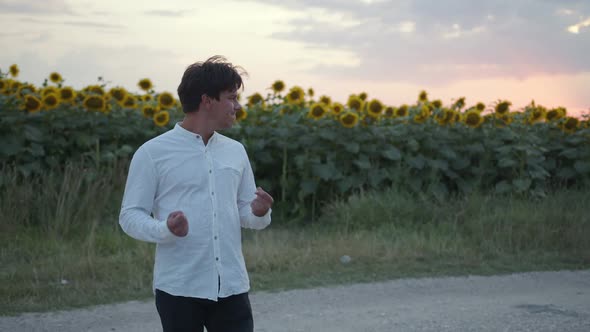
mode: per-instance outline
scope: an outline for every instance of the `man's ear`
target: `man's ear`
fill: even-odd
[[[201,97],[201,104],[204,104],[202,105],[207,106],[211,104],[211,98],[206,94],[202,94]]]

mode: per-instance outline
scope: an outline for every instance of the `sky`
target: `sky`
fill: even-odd
[[[187,65],[215,55],[222,55],[248,72],[243,95],[247,96],[255,92],[267,93],[271,84],[278,78],[290,86],[312,87],[318,95],[327,95],[343,103],[350,94],[363,92],[392,106],[415,102],[420,91],[426,89],[431,99],[441,99],[445,105],[464,95],[469,106],[480,101],[491,107],[500,99],[510,100],[516,109],[533,101],[547,107],[565,106],[573,114],[590,112],[590,0],[330,0],[170,0],[166,1],[78,0],[0,0],[0,68],[5,71],[14,62],[21,68],[20,79],[39,85],[53,70],[61,73],[68,85],[78,88],[95,83],[100,75],[110,86],[122,86],[138,93],[137,81],[150,77],[157,91],[175,92]]]

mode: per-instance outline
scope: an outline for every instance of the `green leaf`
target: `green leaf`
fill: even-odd
[[[320,177],[323,180],[328,180],[337,178],[339,174],[339,170],[334,167],[333,163],[327,163],[325,164],[316,164],[312,165],[312,171],[313,175]]]
[[[528,178],[520,178],[512,181],[513,184],[517,191],[522,192],[528,190],[532,183],[532,180]]]
[[[426,160],[422,155],[418,155],[414,157],[411,157],[406,161],[408,165],[409,165],[414,168],[420,170],[424,168],[426,161]]]
[[[508,181],[504,180],[495,185],[495,192],[499,194],[503,194],[511,191],[512,190],[512,186]]]
[[[359,159],[353,161],[353,162],[358,168],[363,169],[370,169],[371,167],[371,163],[369,159],[364,155],[360,155]]]
[[[510,168],[515,166],[518,165],[517,161],[508,158],[504,158],[499,161],[498,166],[502,168]]]
[[[348,142],[343,144],[346,151],[356,154],[357,153],[360,151],[360,146],[358,143],[354,142]]]
[[[444,170],[448,170],[448,162],[445,160],[439,159],[435,159],[433,160],[428,160],[428,163],[431,168]]]
[[[24,134],[27,139],[34,142],[41,142],[43,139],[43,135],[41,131],[37,128],[31,125],[24,125],[23,130],[24,128]]]
[[[460,158],[452,161],[451,164],[452,168],[456,170],[462,170],[470,166],[470,160],[466,158]]]
[[[564,179],[571,179],[575,177],[576,177],[577,173],[576,172],[573,168],[569,167],[566,167],[561,169],[557,172],[557,176]]]
[[[382,156],[390,160],[396,161],[401,159],[401,154],[400,150],[393,146],[390,146],[381,152]]]
[[[301,191],[306,195],[316,192],[318,184],[318,181],[313,179],[307,179],[302,181],[300,187],[301,187]]]
[[[579,157],[579,152],[577,148],[569,148],[560,153],[559,155],[565,157],[569,159],[578,159]]]
[[[588,175],[590,174],[590,162],[582,161],[577,161],[574,163],[574,167],[577,172],[581,174],[585,174]]]

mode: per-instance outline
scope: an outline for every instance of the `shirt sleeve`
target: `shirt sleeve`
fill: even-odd
[[[119,217],[119,223],[124,232],[136,239],[149,242],[162,243],[173,241],[175,239],[175,235],[171,233],[167,226],[166,220],[163,221],[157,220],[151,217],[152,210],[157,188],[157,178],[153,161],[146,150],[141,147],[136,151],[131,161],[122,202],[121,211]]]
[[[251,203],[256,196],[256,187],[253,173],[250,162],[244,149],[244,153],[246,161],[244,169],[238,190],[238,204],[241,226],[245,228],[258,229],[263,229],[271,223],[271,216],[272,208],[263,216],[259,217],[253,214],[251,207]]]

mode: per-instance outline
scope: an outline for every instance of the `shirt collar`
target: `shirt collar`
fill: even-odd
[[[174,127],[174,129],[173,129],[176,134],[186,138],[194,139],[195,137],[202,140],[202,139],[201,135],[195,133],[188,130],[184,128],[180,125],[180,122],[177,122]],[[218,138],[215,138],[219,135],[215,130],[209,140],[209,143],[216,140]]]

